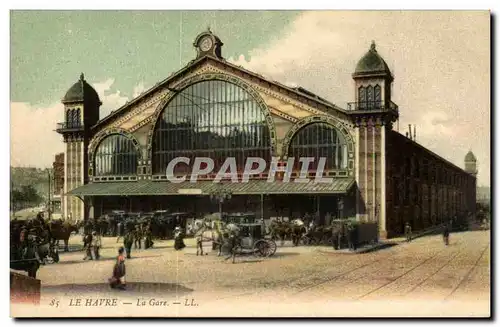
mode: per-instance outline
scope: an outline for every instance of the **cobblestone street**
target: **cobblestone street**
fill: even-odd
[[[82,236],[72,238],[72,253],[62,253],[60,263],[41,267],[37,276],[42,282],[42,299],[40,308],[53,308],[47,305],[55,298],[61,303],[58,311],[42,310],[41,315],[74,315],[74,309],[67,304],[74,298],[116,298],[125,304],[112,308],[98,308],[98,315],[109,316],[127,314],[140,315],[187,316],[191,315],[212,316],[234,315],[253,316],[275,315],[298,316],[321,315],[341,316],[390,315],[489,316],[490,294],[490,252],[489,231],[452,233],[450,246],[445,247],[440,236],[429,236],[381,250],[364,254],[340,254],[333,251],[322,251],[321,247],[293,247],[288,244],[279,248],[273,257],[263,259],[253,256],[237,257],[235,265],[212,253],[196,257],[192,239],[186,240],[188,247],[181,251],[174,251],[171,241],[157,242],[154,249],[132,251],[132,259],[126,261],[128,290],[118,292],[108,288],[107,279],[111,274],[118,245],[115,238],[105,238],[102,259],[98,261],[83,261],[83,251],[77,251]],[[76,311],[84,316],[87,311],[96,314],[96,308],[81,307]],[[168,310],[159,308],[153,304],[162,300],[170,302]],[[146,308],[136,308],[141,299],[147,302]],[[204,249],[210,250],[208,242]]]

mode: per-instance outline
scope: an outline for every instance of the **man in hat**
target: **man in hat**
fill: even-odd
[[[154,242],[152,240],[152,235],[150,222],[149,224],[148,222],[145,228],[145,249],[147,249],[153,247]]]
[[[131,252],[132,246],[134,242],[134,236],[132,231],[127,231],[127,232],[124,237],[124,246],[126,251],[126,255],[127,259],[130,259],[131,257]]]
[[[177,226],[174,231],[174,246],[175,250],[180,250],[184,248],[185,246],[185,244],[183,240],[184,237],[182,229],[178,226]]]
[[[134,246],[137,250],[137,248],[141,249],[141,245],[142,237],[141,229],[139,224],[138,223],[135,227],[134,238]]]
[[[411,242],[412,238],[412,230],[411,226],[409,222],[406,222],[405,225],[404,231],[406,240],[407,242]]]

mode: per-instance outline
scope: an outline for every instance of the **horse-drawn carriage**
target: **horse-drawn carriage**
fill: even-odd
[[[246,255],[250,254],[262,257],[267,257],[271,256],[276,252],[277,246],[274,240],[265,237],[265,225],[256,222],[256,215],[252,213],[234,213],[223,215],[222,220],[224,222],[225,226],[221,236],[222,242],[219,252],[220,253],[224,244],[228,248],[228,252],[233,256],[233,263],[236,255]]]
[[[36,274],[40,266],[40,265],[59,262],[59,256],[58,249],[55,243],[50,242],[48,239],[42,239],[36,235],[30,234],[26,236],[26,240],[21,242],[11,236],[10,257],[10,268],[15,270],[26,271],[29,277],[36,278]]]
[[[239,228],[239,243],[232,250],[238,254],[252,254],[257,255],[263,257],[268,257],[274,255],[276,251],[277,246],[274,240],[270,239],[266,239],[263,234],[263,225],[256,223],[241,223],[237,225]]]
[[[228,214],[230,213],[226,213],[222,215],[222,221],[227,224],[233,223],[234,224],[251,224],[256,222],[256,215],[253,213],[234,213]]]

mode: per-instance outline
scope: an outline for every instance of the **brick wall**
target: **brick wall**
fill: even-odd
[[[404,225],[407,221],[411,224],[413,231],[423,230],[449,220],[456,216],[464,215],[468,211],[474,211],[475,178],[458,167],[441,158],[410,139],[394,131],[389,131],[387,139],[386,150],[386,184],[387,212],[386,216],[388,233],[388,237],[398,236],[404,233]]]

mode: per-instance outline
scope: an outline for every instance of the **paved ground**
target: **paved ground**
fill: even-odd
[[[41,315],[93,315],[114,316],[119,315],[162,316],[225,316],[229,315],[256,316],[276,315],[287,316],[490,316],[490,235],[488,231],[452,233],[450,246],[445,247],[440,236],[423,237],[412,242],[365,254],[348,255],[322,251],[321,247],[293,247],[287,244],[279,248],[274,257],[262,259],[251,256],[237,258],[236,265],[210,252],[207,256],[197,256],[188,239],[188,247],[182,251],[174,251],[171,241],[156,243],[154,249],[132,252],[133,259],[126,261],[128,291],[111,291],[105,283],[111,272],[117,247],[116,239],[104,238],[103,258],[99,261],[82,262],[83,252],[62,253],[60,263],[42,267],[37,275],[42,282],[42,304],[37,312]],[[70,301],[100,298],[117,298],[118,307],[69,307]],[[12,309],[20,315],[33,313],[20,305]],[[77,250],[81,235],[72,239],[72,249]],[[60,301],[58,309],[49,305],[52,300]],[[168,306],[163,307],[159,301],[168,301]],[[138,307],[142,300],[146,301],[144,306]]]

